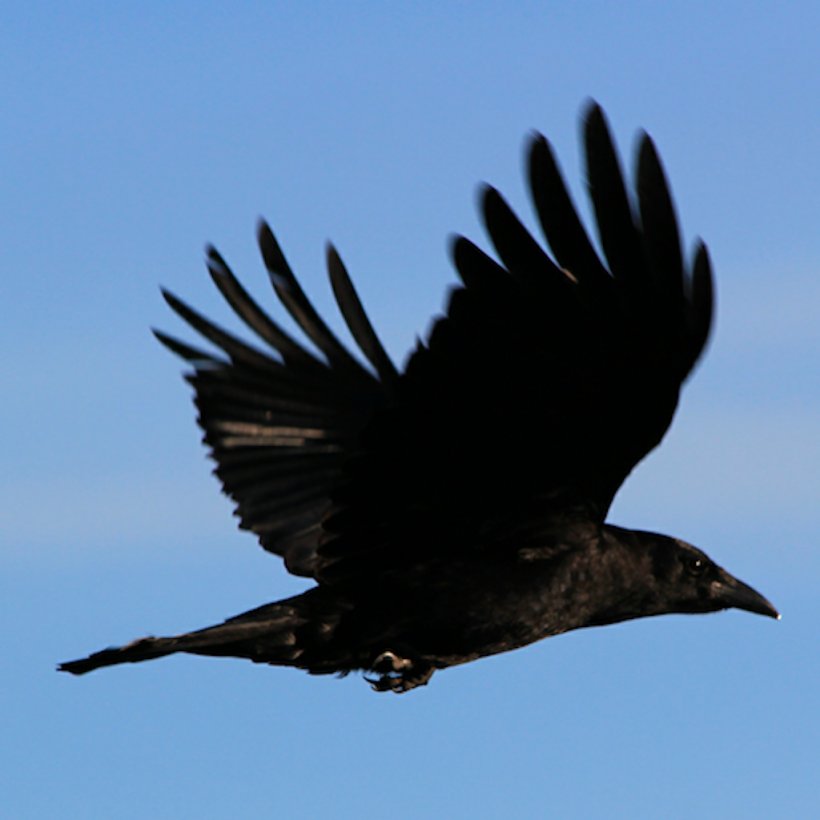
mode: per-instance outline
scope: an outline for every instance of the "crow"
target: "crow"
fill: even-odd
[[[528,186],[551,256],[540,246],[495,188],[484,186],[480,205],[497,261],[462,236],[454,238],[451,251],[461,283],[451,291],[445,315],[436,320],[425,344],[419,341],[402,371],[397,370],[376,335],[336,249],[327,245],[327,268],[336,303],[367,365],[341,343],[307,299],[267,223],[259,223],[258,241],[274,292],[317,352],[289,336],[250,296],[215,249],[207,248],[208,273],[227,302],[259,339],[255,347],[218,327],[168,291],[162,293],[173,310],[222,353],[209,353],[155,330],[158,340],[189,364],[199,421],[225,493],[235,502],[240,527],[255,532],[263,548],[283,558],[288,572],[316,582],[302,594],[262,606],[207,628],[173,637],[147,637],[58,666],[75,675],[108,665],[147,660],[178,652],[233,657],[320,674],[361,671],[374,690],[401,693],[428,683],[434,671],[512,649],[567,631],[667,613],[703,613],[735,608],[779,618],[773,605],[685,540],[605,523],[613,496],[636,464],[661,441],[673,418],[681,386],[704,350],[713,320],[713,282],[707,248],[699,239],[686,266],[669,187],[652,139],[642,132],[637,150],[635,195],[629,194],[603,109],[590,101],[581,115],[587,180],[603,258],[596,250],[575,210],[549,142],[536,133],[528,146]]]

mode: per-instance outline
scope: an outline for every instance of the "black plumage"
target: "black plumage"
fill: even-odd
[[[240,526],[256,533],[264,549],[283,557],[288,571],[317,581],[311,590],[195,632],[168,638],[145,638],[59,667],[78,674],[106,665],[144,660],[176,652],[233,656],[320,673],[371,672],[375,690],[402,692],[427,682],[434,671],[577,628],[672,612],[708,612],[733,607],[777,617],[774,606],[683,540],[604,524],[613,496],[634,466],[662,440],[675,411],[681,386],[705,347],[713,315],[712,276],[706,246],[697,242],[690,268],[685,266],[670,192],[652,140],[642,134],[637,159],[635,202],[629,196],[603,112],[592,103],[582,117],[587,176],[605,266],[575,211],[548,142],[538,135],[530,142],[528,170],[531,195],[551,256],[538,244],[494,188],[484,188],[480,204],[499,263],[462,236],[454,241],[453,256],[462,284],[451,292],[446,313],[398,373],[373,330],[338,254],[330,246],[327,261],[333,293],[367,367],[338,340],[307,299],[267,224],[259,225],[259,245],[277,297],[321,355],[315,355],[287,334],[253,301],[214,248],[208,251],[208,272],[230,306],[268,349],[264,353],[214,325],[168,292],[163,295],[174,310],[222,353],[206,353],[157,331],[158,340],[188,362],[201,426],[225,492],[236,502]]]

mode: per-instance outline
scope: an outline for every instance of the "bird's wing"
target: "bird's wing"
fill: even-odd
[[[320,579],[355,575],[381,561],[396,567],[395,543],[400,540],[407,557],[470,537],[478,544],[484,532],[521,529],[521,539],[543,538],[538,520],[569,518],[603,521],[616,491],[634,466],[661,441],[674,415],[680,387],[704,348],[712,318],[712,279],[706,247],[698,241],[690,269],[684,266],[677,223],[667,183],[652,141],[643,134],[637,156],[636,197],[629,197],[603,111],[592,104],[583,120],[586,171],[604,262],[589,238],[570,199],[547,140],[535,135],[529,150],[529,182],[537,216],[552,254],[548,254],[523,226],[497,191],[486,187],[482,199],[484,221],[498,257],[498,263],[463,237],[454,242],[454,260],[463,284],[452,292],[445,316],[436,322],[426,345],[418,346],[399,382],[399,401],[377,414],[363,436],[365,447],[350,469],[350,480],[334,495],[339,509],[324,524],[335,536],[320,548]]]
[[[326,257],[333,291],[348,328],[374,370],[366,369],[340,342],[316,312],[299,285],[270,229],[263,222],[259,229],[259,243],[276,295],[323,357],[315,357],[280,328],[250,297],[215,249],[209,248],[207,262],[211,277],[234,311],[276,355],[261,352],[210,322],[172,294],[163,292],[168,304],[198,332],[221,350],[223,356],[211,355],[155,330],[160,341],[191,364],[194,370],[185,378],[194,386],[198,418],[225,491],[236,503],[240,526],[255,532],[264,548],[284,557],[288,570],[297,575],[314,576],[317,545],[323,536],[321,521],[329,507],[332,488],[338,483],[346,459],[357,450],[359,431],[374,411],[388,400],[399,376],[373,331],[340,258],[331,246]]]
[[[209,252],[209,271],[229,304],[278,356],[265,355],[210,323],[170,294],[165,296],[178,314],[225,353],[220,359],[158,333],[160,340],[191,363],[200,422],[226,492],[236,501],[241,526],[256,532],[265,548],[284,557],[290,571],[326,582],[404,569],[449,549],[465,550],[483,544],[538,550],[541,555],[560,548],[560,531],[572,521],[602,522],[615,492],[636,463],[659,443],[672,419],[680,387],[706,344],[712,317],[712,279],[706,247],[698,243],[690,270],[684,269],[677,223],[666,181],[651,139],[643,135],[638,153],[636,197],[629,198],[603,112],[592,105],[584,119],[587,174],[605,265],[587,235],[572,204],[546,139],[536,135],[529,150],[529,179],[536,212],[553,256],[543,250],[493,188],[483,191],[484,220],[500,261],[496,262],[463,237],[454,242],[455,263],[463,284],[452,292],[447,311],[398,376],[373,331],[338,256],[330,249],[328,260],[333,289],[348,328],[374,370],[366,369],[344,348],[309,304],[267,226],[260,228],[260,244],[277,296],[324,357],[316,358],[283,332],[249,297],[214,250]]]

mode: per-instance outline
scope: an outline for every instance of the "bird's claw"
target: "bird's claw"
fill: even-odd
[[[391,691],[398,694],[406,692],[419,686],[426,685],[432,676],[434,669],[429,664],[417,662],[400,656],[391,651],[385,651],[375,659],[370,667],[372,671],[379,673],[379,678],[370,678],[365,675],[365,680],[369,683],[374,691],[381,692]]]

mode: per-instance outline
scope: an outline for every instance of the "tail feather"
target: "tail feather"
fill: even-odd
[[[181,652],[199,655],[244,657],[254,661],[278,665],[300,666],[299,659],[303,652],[296,633],[306,622],[298,607],[282,602],[263,607],[233,618],[224,623],[193,632],[171,637],[145,637],[120,647],[111,647],[92,654],[85,658],[61,663],[57,670],[79,675],[107,666],[145,661]]]
[[[120,647],[111,647],[94,653],[85,658],[61,663],[57,667],[59,671],[68,672],[75,675],[81,675],[102,667],[128,662],[132,663],[160,657],[181,651],[177,644],[179,639],[174,637],[167,638],[145,637]]]

